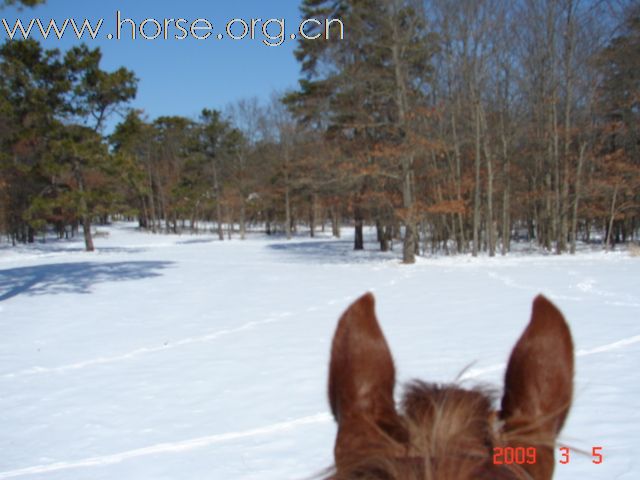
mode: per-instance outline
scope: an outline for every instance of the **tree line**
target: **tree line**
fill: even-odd
[[[262,225],[269,234],[278,231],[289,237],[303,224],[311,234],[328,227],[336,237],[347,222],[355,228],[354,248],[364,248],[363,226],[375,225],[381,251],[400,246],[405,264],[425,252],[506,254],[513,240],[524,237],[555,253],[575,252],[577,241],[601,241],[607,247],[636,238],[640,224],[640,5],[636,2],[597,2],[582,0],[302,0],[301,13],[304,18],[341,18],[346,28],[344,41],[300,41],[295,54],[302,70],[298,89],[275,94],[268,102],[244,99],[221,111],[204,108],[198,118],[171,116],[148,120],[142,112],[126,108],[137,92],[135,73],[122,68],[113,72],[102,71],[100,50],[79,45],[62,54],[31,41],[6,42],[0,50],[0,229],[12,242],[33,242],[39,233],[52,229],[62,237],[82,230],[88,251],[92,249],[91,225],[119,216],[138,219],[140,227],[155,232],[196,231],[211,224],[221,240],[235,233],[244,238],[248,224]],[[118,113],[122,119],[109,136],[103,134],[105,120]]]

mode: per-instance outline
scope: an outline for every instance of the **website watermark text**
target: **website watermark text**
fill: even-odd
[[[172,40],[181,41],[191,39],[202,41],[212,39],[222,40],[227,39],[236,40],[260,40],[265,45],[271,47],[281,46],[287,39],[323,40],[344,39],[345,31],[343,22],[339,19],[317,19],[311,18],[300,21],[293,32],[288,33],[286,20],[282,18],[271,18],[267,19],[255,18],[248,19],[236,18],[226,21],[217,29],[217,24],[203,17],[191,20],[184,18],[148,18],[138,21],[124,16],[119,9],[115,14],[114,26],[111,32],[104,34],[105,19],[101,18],[97,20],[66,18],[62,20],[33,18],[27,21],[16,19],[12,22],[4,18],[0,21],[6,37],[12,40],[25,40],[30,38],[39,37],[45,40],[51,38],[60,40],[67,35],[74,36],[79,40],[96,40],[104,37],[109,40],[140,40],[147,41],[162,40],[167,41]]]

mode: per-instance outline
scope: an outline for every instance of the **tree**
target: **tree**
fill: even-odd
[[[399,189],[401,202],[391,201],[395,215],[403,221],[405,228],[403,258],[404,263],[413,263],[417,244],[414,159],[412,132],[413,117],[425,98],[425,85],[430,73],[429,61],[433,51],[432,40],[426,28],[420,2],[397,0],[386,2],[375,0],[363,0],[351,2],[307,0],[301,6],[302,16],[318,18],[340,17],[351,31],[344,41],[326,42],[303,41],[296,52],[304,77],[299,91],[287,98],[288,103],[299,118],[310,119],[321,110],[326,110],[316,121],[325,130],[327,138],[341,147],[346,168],[350,169],[352,200],[356,231],[355,249],[363,248],[362,228],[366,207],[375,205],[373,198],[381,193],[376,187],[390,184],[385,180],[396,179],[391,191]]]
[[[92,182],[87,182],[86,168],[93,169],[94,155],[88,152],[93,147],[97,155],[101,150],[95,137],[88,134],[78,123],[88,124],[93,132],[99,132],[105,119],[135,96],[136,82],[132,72],[122,69],[110,73],[102,71],[99,66],[101,55],[98,49],[91,50],[84,46],[71,48],[62,59],[58,50],[44,50],[36,41],[6,42],[0,50],[2,76],[0,82],[3,98],[1,112],[6,127],[1,136],[6,151],[11,153],[2,159],[3,174],[10,179],[5,189],[7,223],[14,241],[33,241],[35,226],[46,224],[46,219],[38,218],[35,212],[52,212],[59,207],[58,195],[67,195],[68,191],[60,188],[59,178],[51,173],[52,163],[67,164],[68,170],[73,173],[73,182],[67,184],[71,191],[78,192],[78,214],[82,219],[87,251],[94,250],[90,229],[92,212],[88,202]]]
[[[262,117],[260,104],[257,98],[242,99],[228,107],[227,115],[235,127],[228,132],[225,138],[227,159],[225,163],[228,187],[228,195],[229,207],[235,207],[239,214],[238,218],[241,239],[245,239],[246,231],[248,201],[251,194],[255,192],[255,171],[259,168],[260,154],[258,149],[260,144],[263,130],[259,123]]]
[[[114,154],[113,159],[119,173],[118,177],[125,188],[124,196],[128,207],[134,211],[138,218],[140,227],[156,233],[160,227],[160,220],[156,203],[152,170],[152,158],[154,133],[151,125],[142,118],[142,112],[132,109],[126,116],[123,121],[118,124],[109,139]]]
[[[44,156],[50,161],[44,162],[46,168],[56,183],[62,184],[62,188],[58,187],[62,194],[53,198],[53,205],[60,207],[64,203],[68,202],[75,205],[75,212],[82,224],[86,251],[94,251],[94,247],[91,229],[92,219],[100,203],[105,201],[104,197],[98,194],[96,185],[100,180],[90,181],[88,177],[95,172],[105,172],[105,168],[108,162],[108,152],[101,136],[89,128],[77,125],[65,125],[59,124],[51,142],[49,155]]]
[[[137,80],[133,72],[122,67],[112,72],[106,72],[100,68],[102,54],[98,48],[91,50],[84,44],[80,46],[71,48],[65,55],[65,60],[73,86],[71,100],[73,107],[73,114],[84,123],[89,125],[96,131],[100,132],[106,119],[114,113],[118,113],[122,107],[135,98],[137,87]]]
[[[597,63],[602,74],[602,79],[599,90],[599,110],[609,121],[620,122],[624,129],[623,135],[615,139],[617,145],[627,150],[632,157],[640,158],[640,132],[638,128],[640,120],[640,4],[629,9],[620,35],[614,38],[611,42],[598,56]]]
[[[37,5],[45,3],[46,0],[3,0],[1,5],[0,6],[0,7],[5,6],[3,7],[15,5],[21,6],[32,7],[38,6]]]
[[[83,45],[70,49],[65,56],[65,62],[72,86],[71,95],[72,115],[87,124],[93,123],[92,128],[93,132],[101,132],[105,119],[135,97],[137,88],[137,81],[133,73],[125,68],[121,68],[111,73],[101,70],[99,66],[102,56],[98,48],[91,50]],[[66,157],[71,164],[80,197],[79,204],[79,211],[82,221],[86,251],[94,251],[91,230],[91,214],[85,198],[88,186],[85,182],[86,173],[85,169],[101,157],[94,138],[79,126],[71,126],[71,134],[64,144],[74,154]],[[93,153],[89,151],[91,147],[97,148]],[[77,145],[72,144],[77,140]]]
[[[220,241],[224,240],[223,225],[222,200],[222,180],[221,176],[222,162],[225,155],[224,149],[229,143],[226,138],[230,134],[231,128],[229,122],[223,119],[221,114],[218,110],[203,109],[200,118],[200,145],[203,153],[209,166],[211,174],[211,185],[216,212],[217,232]]]
[[[607,217],[606,228],[605,248],[609,248],[621,235],[626,236],[628,231],[633,229],[631,222],[640,209],[640,196],[637,192],[640,188],[640,6],[636,5],[628,9],[621,31],[597,57],[597,63],[602,73],[602,80],[599,86],[599,102],[598,109],[603,117],[600,132],[601,138],[597,166],[599,174],[597,190],[609,207],[605,213]],[[617,224],[618,233],[613,234]]]
[[[0,166],[4,181],[5,223],[13,242],[34,242],[34,225],[25,219],[24,214],[36,198],[47,191],[49,181],[40,164],[41,157],[46,151],[52,128],[57,118],[69,111],[64,99],[70,85],[65,66],[56,50],[44,51],[36,41],[6,42],[0,49],[0,115],[2,119]]]
[[[572,252],[597,229],[608,247],[637,236],[639,226],[640,90],[640,9],[634,1],[592,2],[581,0],[461,0],[303,0],[302,15],[322,20],[339,16],[348,30],[344,39],[301,41],[295,53],[302,69],[298,90],[274,97],[268,105],[253,99],[236,102],[224,114],[205,108],[199,118],[165,117],[149,121],[139,112],[129,112],[110,138],[111,151],[99,139],[107,118],[122,113],[135,93],[136,77],[129,70],[102,71],[100,52],[81,45],[62,55],[32,42],[9,42],[0,48],[0,228],[14,242],[32,242],[36,233],[52,226],[59,235],[73,234],[82,223],[108,220],[110,215],[137,215],[142,228],[171,233],[189,227],[196,232],[200,221],[215,221],[220,239],[226,222],[230,236],[238,223],[243,237],[248,224],[264,224],[269,234],[281,229],[289,238],[302,223],[312,236],[331,219],[333,234],[340,235],[340,221],[350,218],[355,228],[354,249],[364,248],[364,224],[375,225],[381,251],[401,240],[405,264],[413,261],[418,248],[435,252],[508,253],[514,237],[532,240],[547,251]],[[624,22],[613,16],[623,4],[628,4]],[[307,34],[322,33],[319,25],[309,23]]]

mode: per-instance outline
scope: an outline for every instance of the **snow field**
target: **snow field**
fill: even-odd
[[[245,241],[218,242],[213,236],[156,236],[135,231],[132,225],[119,224],[109,229],[109,237],[96,239],[98,252],[84,253],[80,241],[56,242],[14,249],[0,244],[0,478],[63,480],[138,479],[303,479],[331,465],[335,427],[329,413],[325,389],[330,342],[339,316],[352,300],[369,290],[376,295],[377,313],[392,350],[401,383],[416,377],[431,381],[452,381],[462,374],[463,384],[486,383],[499,387],[509,352],[527,323],[533,296],[543,292],[561,308],[570,323],[576,348],[575,402],[560,440],[589,454],[580,456],[574,450],[569,465],[557,465],[555,479],[635,479],[639,476],[640,416],[636,409],[640,386],[637,370],[640,358],[640,259],[621,252],[584,251],[574,257],[516,253],[505,258],[440,257],[421,259],[413,266],[400,266],[396,253],[378,254],[373,243],[366,252],[352,252],[350,239],[270,239],[255,234]],[[591,447],[603,446],[604,464],[591,464]]]

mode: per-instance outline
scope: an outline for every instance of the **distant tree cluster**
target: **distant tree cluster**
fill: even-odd
[[[638,127],[640,7],[628,7],[626,19],[612,32],[611,2],[582,2],[575,0],[470,1],[444,0],[335,1],[307,0],[303,2],[303,16],[340,16],[348,27],[348,39],[340,43],[302,43],[296,53],[304,74],[300,89],[286,98],[298,120],[330,141],[336,171],[344,172],[342,192],[350,192],[347,202],[358,226],[363,216],[377,225],[382,248],[403,229],[403,261],[410,262],[421,249],[506,253],[515,234],[525,236],[558,253],[573,251],[579,234],[586,240],[594,230],[605,232],[607,244],[627,239],[638,229],[639,185]]]
[[[290,236],[302,224],[313,234],[328,226],[337,237],[346,221],[355,227],[355,249],[364,248],[363,226],[375,224],[381,251],[401,245],[405,264],[426,251],[508,253],[512,240],[524,237],[555,253],[575,252],[577,240],[590,241],[596,232],[607,247],[634,238],[640,227],[640,9],[637,3],[560,0],[303,0],[300,13],[307,18],[341,18],[347,30],[344,41],[302,41],[295,53],[302,71],[299,88],[264,103],[243,99],[222,112],[204,108],[199,118],[163,117],[148,121],[141,112],[122,110],[137,92],[135,75],[124,69],[106,73],[100,67],[100,51],[77,46],[63,56],[31,42],[6,42],[0,51],[0,229],[14,242],[33,242],[38,233],[53,228],[61,237],[82,230],[90,250],[92,222],[105,222],[115,215],[138,219],[140,226],[154,232],[195,231],[211,224],[221,240],[237,231],[243,238],[250,223]],[[105,119],[121,110],[124,118],[109,137],[102,136]]]

